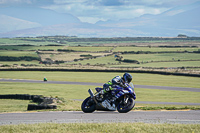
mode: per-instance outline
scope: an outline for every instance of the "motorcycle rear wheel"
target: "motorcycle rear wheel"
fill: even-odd
[[[123,99],[120,100],[118,105],[117,108],[118,112],[121,113],[126,113],[133,109],[134,105],[135,107],[135,102],[133,98],[131,97],[129,97],[127,104],[124,104]]]
[[[95,111],[96,107],[95,103],[92,101],[91,102],[91,97],[87,97],[89,98],[86,98],[83,102],[81,106],[82,111],[85,113],[91,113]]]

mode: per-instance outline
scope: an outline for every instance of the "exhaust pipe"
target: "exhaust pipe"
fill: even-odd
[[[94,94],[90,88],[88,91],[91,97],[98,106],[102,106],[103,107],[100,103],[98,103],[94,95]]]
[[[92,99],[94,96],[94,95],[91,89],[88,90],[88,91]]]

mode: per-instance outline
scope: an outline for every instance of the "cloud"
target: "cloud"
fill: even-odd
[[[3,5],[3,4],[10,5],[30,4],[35,5],[41,5],[45,6],[50,5],[64,5],[79,4],[83,4],[89,6],[91,5],[96,6],[139,6],[156,7],[156,6],[163,7],[170,7],[185,4],[193,3],[200,0],[197,0],[161,0],[0,0],[0,4]]]
[[[61,13],[69,13],[79,18],[81,21],[86,22],[94,23],[100,20],[113,20],[126,19],[138,17],[144,14],[157,14],[166,10],[166,8],[156,8],[148,7],[138,4],[136,5],[132,3],[133,4],[126,4],[130,1],[120,0],[95,0],[97,1],[91,0],[83,0],[81,3],[80,0],[69,1],[61,0],[54,0],[54,3],[57,3],[49,6],[43,6],[43,8],[54,10]]]
[[[184,5],[196,2],[196,1],[200,1],[198,0],[125,0],[124,3],[126,5],[134,5],[138,6],[153,7],[166,8],[170,8],[176,6]]]
[[[200,0],[145,0],[0,0],[0,6],[10,6],[8,5],[15,6],[34,6],[53,10],[57,12],[64,13],[69,13],[77,17],[81,20],[85,22],[89,22],[94,23],[95,21],[102,20],[110,20],[129,19],[134,18],[146,14],[158,14],[163,12],[173,7],[180,5],[189,4]]]
[[[200,1],[198,0],[166,0],[168,1],[164,0],[82,0],[89,5],[100,6],[117,6],[115,7],[120,6],[138,6],[153,7],[166,8],[170,8],[175,6],[184,5],[196,2],[196,1]],[[64,1],[66,0],[61,0],[63,1]],[[60,0],[56,0],[59,1],[60,1]]]
[[[47,0],[49,1],[43,0],[0,0],[0,6],[34,6],[49,5],[54,4],[53,0]]]
[[[33,2],[30,0],[0,0],[0,4],[9,4],[7,5],[12,4],[23,4],[21,3],[27,4],[31,4]]]
[[[88,0],[87,4],[88,3],[90,3],[97,6],[99,5],[100,6],[120,6],[124,5],[124,0],[96,0],[98,1],[92,0]]]
[[[79,3],[83,3],[89,0],[53,0],[54,4],[70,4]]]
[[[55,10],[55,11],[63,13],[68,13],[72,14],[77,17],[81,20],[85,22],[89,22],[94,21],[91,23],[93,23],[98,20],[110,20],[108,19],[114,20],[125,19],[138,17],[144,14],[158,14],[167,10],[171,7],[172,7],[185,2],[180,2],[180,0],[175,0],[176,2],[172,2],[173,0],[167,0],[169,1],[163,0],[142,0],[138,1],[132,0],[54,0],[54,4],[50,6],[44,6],[44,8]],[[195,1],[193,0],[181,0],[184,1]]]

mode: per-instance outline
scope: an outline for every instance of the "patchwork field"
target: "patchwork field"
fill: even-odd
[[[199,50],[200,42],[198,37],[194,38],[149,38],[101,38],[103,39],[95,38],[83,38],[56,36],[58,37],[48,37],[26,38],[0,38],[0,66],[5,67],[34,67],[32,66],[41,67],[65,67],[69,68],[73,66],[78,68],[93,67],[93,69],[100,67],[116,69],[126,68],[131,69],[151,69],[147,71],[150,71],[156,68],[156,71],[171,71],[173,72],[177,70],[182,69],[182,70],[178,72],[189,73],[200,74],[200,61]],[[173,67],[173,71],[171,69]]]

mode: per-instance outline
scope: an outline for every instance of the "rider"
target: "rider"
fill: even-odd
[[[126,87],[125,83],[129,83],[128,84],[132,81],[132,75],[128,73],[124,73],[123,77],[118,76],[114,77],[111,81],[109,81],[103,85],[103,90],[100,91],[100,94],[103,94],[109,92],[113,90],[114,90],[118,89],[115,87],[117,85],[124,88]],[[114,100],[120,97],[122,95],[120,92],[116,94]]]

